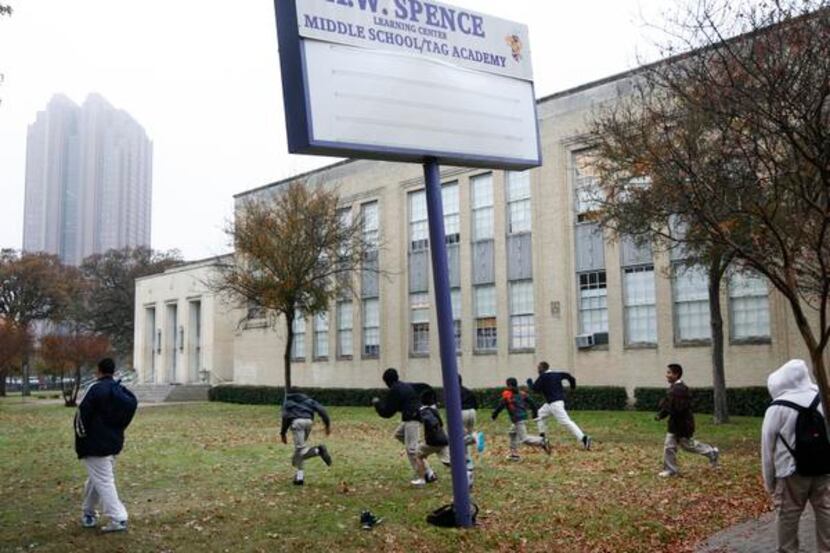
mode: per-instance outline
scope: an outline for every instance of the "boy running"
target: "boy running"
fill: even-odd
[[[394,368],[388,368],[383,374],[382,379],[389,389],[389,391],[383,400],[376,397],[372,399],[372,403],[377,413],[384,418],[392,418],[396,413],[401,412],[401,421],[394,434],[395,438],[405,445],[407,456],[417,480],[419,467],[418,457],[419,443],[419,432],[421,424],[418,419],[418,412],[421,405],[412,384],[400,381],[398,373]]]
[[[287,394],[282,409],[282,424],[280,434],[282,443],[287,444],[286,434],[290,427],[292,433],[294,448],[292,463],[296,470],[293,481],[294,485],[304,485],[304,476],[303,465],[305,460],[319,456],[327,466],[331,466],[332,460],[325,445],[321,444],[315,447],[308,447],[306,443],[311,432],[315,413],[319,414],[324,423],[326,436],[330,435],[330,419],[328,413],[318,402],[306,395],[296,392]]]
[[[532,410],[535,415],[536,405],[529,396],[519,390],[516,378],[511,377],[506,380],[507,388],[501,393],[501,400],[491,416],[494,421],[503,409],[507,409],[512,424],[508,433],[510,440],[510,454],[508,459],[512,461],[521,460],[517,450],[520,443],[541,448],[550,456],[551,450],[548,439],[538,436],[528,436],[526,425],[528,417],[528,409]]]
[[[468,470],[472,470],[473,466],[472,457],[470,453],[470,446],[475,445],[478,452],[483,452],[485,445],[484,436],[483,432],[474,432],[476,421],[476,411],[478,407],[477,399],[474,393],[462,385],[462,376],[458,375],[461,399],[462,419],[464,430],[464,441],[466,449],[467,466]]]
[[[537,365],[538,378],[534,383],[532,379],[527,380],[527,386],[544,396],[545,403],[538,412],[537,425],[541,437],[547,440],[547,428],[546,419],[552,417],[556,419],[558,423],[568,429],[582,445],[585,450],[590,450],[592,443],[591,437],[584,433],[570,418],[565,409],[564,401],[565,397],[562,381],[567,380],[572,390],[576,388],[576,379],[568,372],[554,371],[546,361],[542,361]]]
[[[437,478],[426,460],[431,454],[437,454],[440,460],[445,466],[449,466],[450,462],[448,442],[448,438],[443,426],[443,422],[437,407],[437,401],[435,393],[432,389],[427,389],[421,396],[422,405],[419,409],[419,416],[424,428],[424,443],[419,446],[417,457],[418,462],[417,473],[417,478],[410,483],[414,486],[422,487],[428,482],[434,482]]]

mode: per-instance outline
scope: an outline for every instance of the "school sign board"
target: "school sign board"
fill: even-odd
[[[422,0],[275,0],[289,152],[411,162],[435,159],[441,164],[521,170],[541,165],[541,159],[527,26],[444,4]]]

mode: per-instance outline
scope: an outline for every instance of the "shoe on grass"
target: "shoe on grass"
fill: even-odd
[[[584,450],[591,450],[592,443],[592,439],[589,435],[584,435],[582,439],[583,446]]]
[[[550,442],[547,438],[548,437],[543,437],[542,447],[546,454],[550,457],[552,450]]]
[[[714,447],[712,452],[709,458],[710,464],[711,467],[716,469],[720,467],[719,460],[720,453],[718,447]]]
[[[507,458],[507,460],[515,462],[517,462],[521,460],[521,456],[517,454],[513,453],[514,454],[510,454]]]
[[[362,529],[366,530],[370,530],[382,522],[383,518],[375,516],[371,511],[366,510],[361,513],[360,521]]]
[[[425,482],[429,484],[436,482],[438,479],[437,475],[432,471],[431,471],[425,475]]]
[[[658,477],[665,478],[673,477],[677,476],[677,473],[673,471],[668,470],[664,470],[658,473]]]
[[[110,520],[108,524],[101,528],[101,532],[106,533],[125,532],[128,528],[128,524],[127,520],[120,520],[122,521],[114,520]]]
[[[83,513],[81,520],[81,524],[83,528],[95,528],[98,523],[98,518],[97,514],[93,513]]]
[[[475,435],[476,448],[478,453],[482,453],[485,449],[485,436],[483,432],[479,431]]]
[[[318,453],[324,463],[328,466],[332,466],[332,459],[325,445],[321,444],[318,447]]]
[[[409,483],[414,487],[418,488],[422,488],[426,485],[427,481],[423,478],[416,478]]]

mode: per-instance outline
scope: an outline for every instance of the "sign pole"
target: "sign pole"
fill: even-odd
[[[456,353],[445,234],[439,165],[435,158],[427,158],[424,163],[427,208],[435,293],[440,351],[451,464],[453,499],[457,524],[462,527],[472,527],[468,478],[466,470],[466,454],[464,442]]]

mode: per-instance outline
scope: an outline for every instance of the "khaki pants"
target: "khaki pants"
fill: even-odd
[[[294,453],[292,459],[292,465],[298,470],[302,470],[303,466],[304,460],[317,456],[319,453],[318,448],[309,448],[306,443],[311,431],[313,423],[311,419],[296,419],[292,421],[290,429],[292,433],[294,446]]]
[[[123,504],[119,499],[114,477],[115,456],[110,455],[105,457],[86,457],[82,459],[86,467],[88,475],[84,488],[83,507],[84,514],[94,514],[99,503],[102,505],[102,514],[113,520],[122,521],[127,520],[128,514]]]
[[[419,446],[418,453],[418,465],[416,469],[417,476],[420,478],[424,478],[427,473],[432,470],[426,460],[427,457],[433,454],[437,454],[440,460],[444,465],[449,466],[450,464],[449,446],[431,446],[424,443]]]
[[[512,424],[509,431],[510,447],[511,452],[517,451],[519,444],[524,444],[536,447],[542,447],[544,440],[539,436],[530,436],[527,434],[526,421],[519,421]]]
[[[709,445],[698,441],[693,438],[678,438],[672,433],[667,433],[664,445],[664,469],[673,473],[678,473],[677,460],[677,455],[678,445],[686,451],[705,456],[711,461],[715,453],[715,449]]]
[[[571,432],[580,443],[584,436],[583,431],[571,420],[564,407],[564,401],[554,401],[556,402],[547,403],[542,406],[538,412],[537,425],[539,433],[547,433],[547,428],[546,419],[552,417],[561,425]]]
[[[777,479],[773,498],[777,514],[777,529],[778,553],[798,553],[799,549],[798,530],[800,518],[807,502],[811,502],[815,515],[817,553],[830,553],[830,475],[811,477],[803,477],[795,474],[786,478]]]
[[[421,424],[419,421],[407,421],[400,423],[395,432],[394,437],[405,445],[407,457],[415,473],[419,476],[421,463],[418,457],[419,449],[419,435]]]

